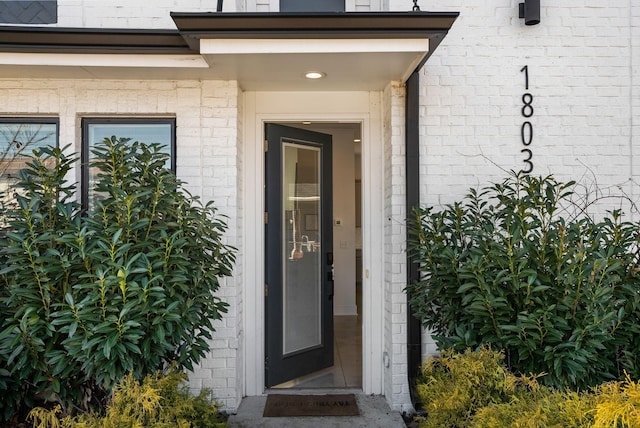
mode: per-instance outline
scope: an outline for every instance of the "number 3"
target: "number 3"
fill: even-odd
[[[533,168],[533,162],[531,161],[532,157],[532,151],[529,149],[523,149],[522,148],[521,153],[525,153],[529,154],[527,158],[522,161],[529,166],[527,167],[529,168],[523,170],[524,173],[528,173],[532,172]]]

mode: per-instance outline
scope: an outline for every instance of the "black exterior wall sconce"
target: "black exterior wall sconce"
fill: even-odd
[[[524,2],[519,4],[519,18],[525,19],[525,25],[535,25],[540,23],[540,0],[524,0]]]

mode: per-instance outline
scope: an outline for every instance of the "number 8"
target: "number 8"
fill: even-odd
[[[522,116],[528,118],[534,115],[534,110],[532,105],[533,97],[530,93],[525,93],[522,97],[522,101],[524,105],[521,110]]]

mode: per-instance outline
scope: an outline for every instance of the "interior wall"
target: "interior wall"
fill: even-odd
[[[289,125],[332,135],[333,187],[333,213],[334,223],[333,228],[334,250],[334,315],[357,315],[356,294],[356,250],[359,245],[356,232],[355,182],[356,178],[356,169],[354,161],[356,155],[354,141],[361,134],[355,125],[348,127],[325,123],[323,124],[309,125],[291,124]]]
[[[353,130],[336,130],[331,132],[333,136],[333,194],[334,230],[334,315],[357,315],[355,281],[356,283],[356,232],[355,199],[354,142],[355,135]]]

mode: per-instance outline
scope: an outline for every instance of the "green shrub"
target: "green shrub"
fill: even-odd
[[[638,275],[638,225],[622,221],[622,214],[616,210],[598,222],[586,217],[564,218],[570,205],[574,182],[560,183],[551,177],[537,178],[524,175],[513,175],[501,183],[488,186],[479,192],[472,189],[463,201],[448,206],[438,213],[432,208],[417,210],[413,225],[412,251],[421,267],[422,279],[408,287],[412,305],[425,326],[431,330],[440,349],[452,348],[460,352],[487,344],[496,349],[504,349],[507,366],[516,373],[544,373],[541,383],[558,387],[582,388],[620,377],[624,368],[635,377],[640,376],[640,279]]]
[[[27,169],[21,171],[15,206],[6,213],[9,224],[3,249],[0,253],[0,384],[1,408],[6,419],[19,407],[31,407],[43,400],[61,403],[64,413],[103,406],[112,386],[130,371],[137,380],[175,360],[179,368],[190,369],[208,350],[214,321],[220,319],[228,306],[213,294],[219,287],[219,277],[230,275],[234,258],[234,249],[222,243],[226,225],[211,204],[203,205],[186,191],[182,182],[164,167],[167,157],[156,145],[146,145],[112,137],[95,150],[97,160],[90,166],[99,170],[96,188],[100,198],[88,213],[83,213],[75,199],[75,186],[66,182],[75,159],[65,156],[63,150],[48,148],[35,153]],[[54,159],[55,168],[47,168],[50,159]]]
[[[141,383],[130,374],[121,379],[114,388],[104,416],[93,414],[87,414],[74,417],[68,416],[59,420],[60,406],[48,411],[42,408],[33,409],[29,415],[36,428],[111,428],[115,427],[122,428],[146,427],[153,428],[224,428],[226,424],[216,405],[211,398],[209,391],[204,390],[197,396],[191,395],[186,385],[186,376],[183,372],[174,369],[146,376]]]

